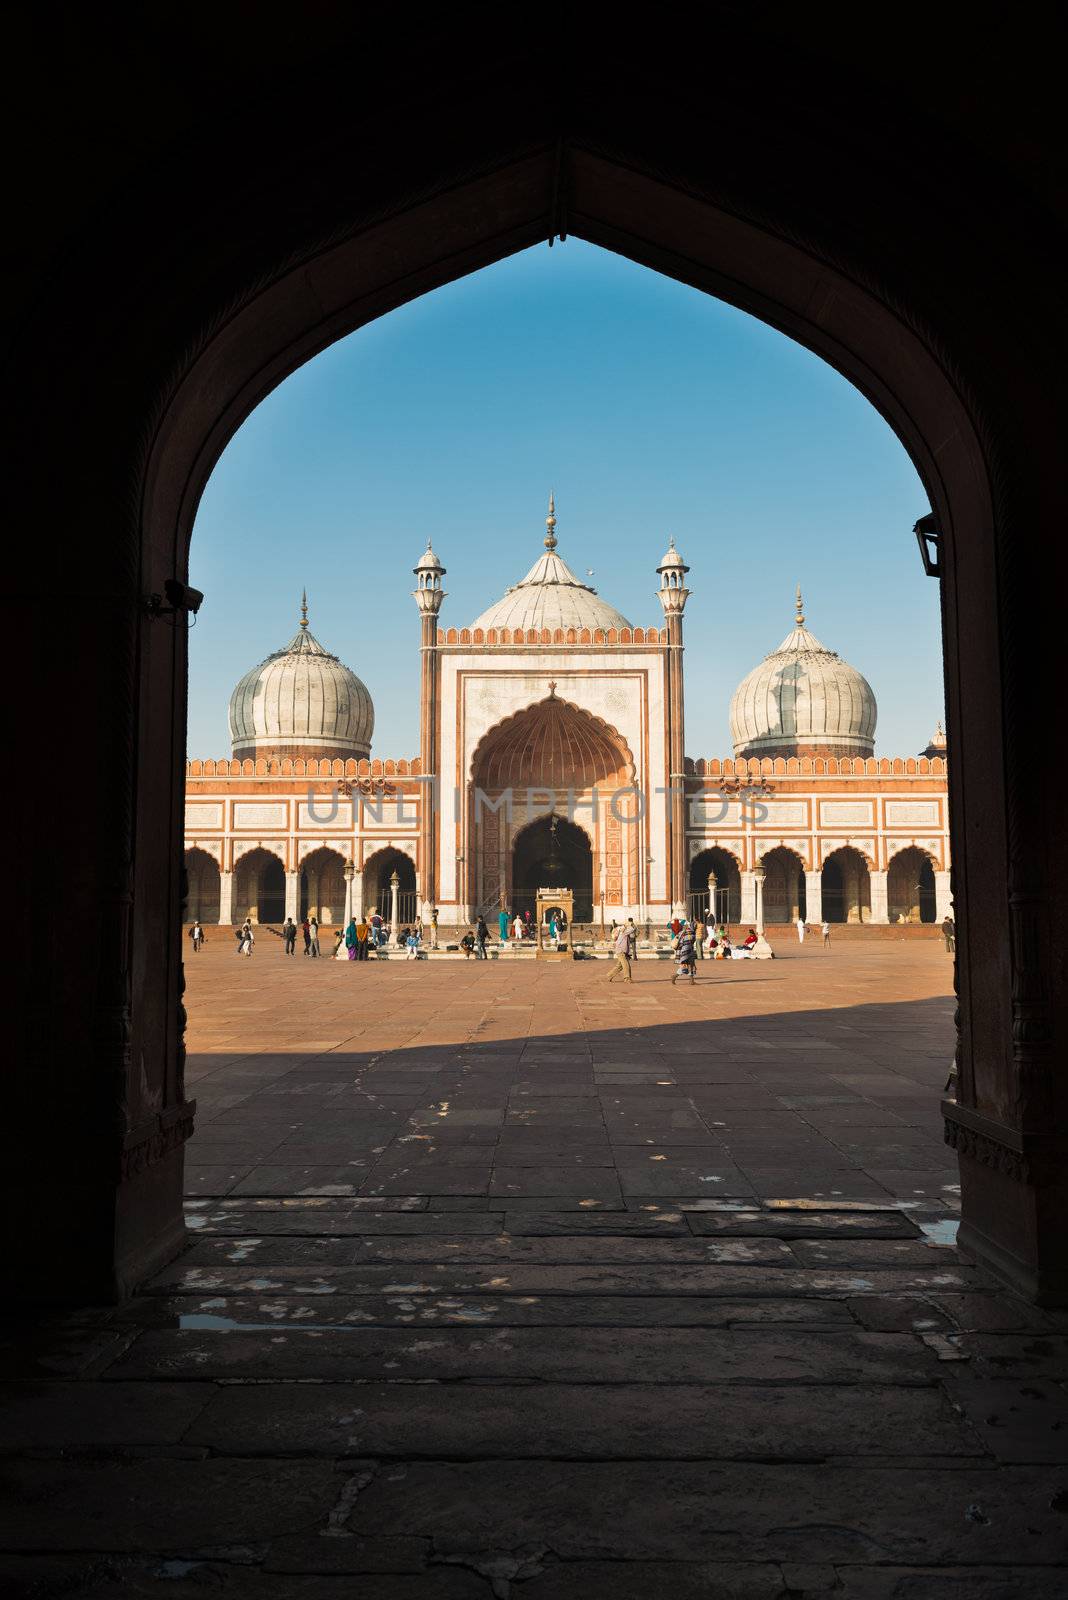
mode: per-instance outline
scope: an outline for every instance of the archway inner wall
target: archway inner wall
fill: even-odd
[[[419,204],[394,194],[373,223],[354,212],[342,242],[273,252],[268,232],[259,280],[221,278],[207,296],[214,307],[180,357],[164,343],[154,365],[138,370],[140,414],[154,419],[140,457],[130,450],[125,503],[139,506],[135,525],[114,514],[100,546],[112,626],[97,682],[84,698],[87,728],[112,776],[108,807],[86,810],[86,902],[100,918],[99,961],[105,977],[76,994],[68,1015],[93,1037],[93,1074],[122,1088],[97,1121],[103,1131],[116,1108],[126,1129],[121,1164],[104,1149],[78,1224],[95,1230],[91,1249],[79,1251],[60,1190],[27,1182],[43,1201],[36,1250],[43,1234],[85,1268],[69,1293],[100,1293],[106,1277],[120,1292],[144,1277],[180,1243],[181,1145],[191,1126],[179,1023],[180,963],[181,766],[185,741],[186,632],[149,622],[137,597],[188,571],[188,546],[198,499],[219,454],[251,409],[285,376],[335,339],[413,297],[548,236],[561,173],[556,139],[460,183],[424,175]],[[571,145],[566,152],[566,214],[570,232],[722,297],[799,339],[850,378],[895,428],[920,472],[942,533],[943,601],[960,987],[960,1101],[947,1126],[962,1156],[965,1226],[962,1234],[976,1251],[1037,1293],[1065,1287],[1063,1256],[1050,1251],[1050,1207],[1065,1203],[1048,1133],[1064,1110],[1049,1071],[1053,1021],[1040,808],[1017,782],[1009,805],[1007,772],[1021,771],[1035,714],[1020,695],[1006,700],[1005,665],[1025,637],[1022,608],[1004,610],[991,480],[980,432],[1021,356],[1006,331],[986,389],[969,393],[931,327],[879,289],[879,251],[867,244],[868,288],[817,245],[801,245],[766,215],[759,226],[717,202],[689,172],[672,183],[640,171],[640,165]],[[1027,418],[1034,444],[1012,485],[1018,515],[1022,480],[1033,503],[1061,506],[1064,487],[1043,478],[1049,419],[1037,406]],[[73,1151],[86,1090],[70,1079]],[[24,1284],[41,1283],[40,1264],[26,1259],[17,1270]],[[100,1206],[114,1216],[111,1248],[102,1244]],[[977,315],[973,328],[990,356],[991,323]],[[1034,378],[1020,370],[1018,399]],[[137,351],[155,348],[146,328]]]

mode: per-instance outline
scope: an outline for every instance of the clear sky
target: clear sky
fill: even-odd
[[[865,674],[878,699],[877,754],[912,755],[924,746],[944,705],[937,584],[923,575],[911,526],[929,505],[906,451],[866,400],[821,360],[773,329],[717,300],[580,241],[529,250],[413,302],[333,346],[284,382],[231,440],[205,492],[192,538],[191,581],[207,595],[191,639],[189,750],[195,757],[228,755],[227,701],[237,678],[294,634],[304,585],[313,633],[366,681],[377,709],[373,754],[400,757],[418,753],[419,627],[411,571],[430,534],[447,571],[443,625],[464,626],[524,575],[541,552],[548,491],[555,487],[560,555],[636,625],[661,623],[655,570],[671,534],[691,568],[685,619],[687,755],[729,755],[728,702],[737,683],[792,627],[795,583],[801,582],[810,630]]]

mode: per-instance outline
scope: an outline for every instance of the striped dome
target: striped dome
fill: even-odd
[[[239,758],[270,754],[326,758],[357,758],[369,755],[375,715],[370,693],[362,681],[319,643],[308,629],[306,598],[298,631],[288,644],[244,675],[232,693],[228,709],[233,755]]]
[[[826,647],[806,628],[798,589],[796,624],[783,643],[741,681],[732,698],[730,708],[731,733],[736,757],[787,756],[804,753],[867,757],[873,754],[878,709],[874,693],[862,674]]]

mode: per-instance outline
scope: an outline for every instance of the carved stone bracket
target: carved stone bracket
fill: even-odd
[[[157,1117],[147,1130],[144,1126],[130,1131],[121,1155],[120,1174],[122,1181],[132,1179],[170,1154],[193,1134],[196,1101],[188,1101]]]
[[[961,1156],[1013,1181],[1026,1184],[1043,1184],[1053,1181],[1058,1171],[1063,1171],[1068,1151],[1068,1140],[1058,1135],[1022,1131],[949,1101],[943,1101],[944,1141]]]

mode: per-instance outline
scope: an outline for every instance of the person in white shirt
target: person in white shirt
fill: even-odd
[[[806,926],[803,918],[799,915],[796,922],[799,944],[803,944],[806,930]]]
[[[633,948],[631,928],[625,924],[617,931],[614,943],[615,964],[608,977],[608,983],[612,982],[618,976],[622,976],[625,982],[632,982],[631,961]]]

